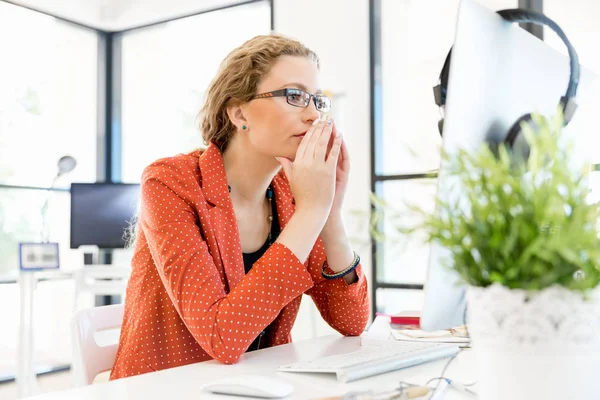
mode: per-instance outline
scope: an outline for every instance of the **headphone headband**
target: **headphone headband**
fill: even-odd
[[[563,109],[565,125],[569,123],[575,111],[577,106],[574,99],[576,94],[580,78],[580,67],[577,53],[569,40],[561,28],[551,19],[540,13],[528,10],[518,9],[504,9],[496,12],[504,19],[512,23],[533,23],[538,25],[547,26],[553,30],[560,38],[567,48],[570,60],[570,72],[569,81],[565,95],[561,97],[560,104]],[[439,79],[440,84],[434,87],[435,102],[440,107],[445,105],[447,93],[452,48],[448,54],[444,63]]]

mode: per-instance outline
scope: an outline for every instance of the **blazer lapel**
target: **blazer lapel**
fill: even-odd
[[[241,281],[245,274],[238,227],[230,197],[221,153],[217,146],[211,143],[205,152],[199,158],[202,191],[207,202],[211,226],[216,239],[212,245],[216,245],[225,276],[229,292]],[[213,252],[216,264],[218,261]]]
[[[295,203],[289,184],[283,174],[283,171],[279,171],[281,172],[275,176],[272,182],[273,189],[274,191],[278,217],[280,226],[282,230],[287,224],[293,215],[295,208]]]

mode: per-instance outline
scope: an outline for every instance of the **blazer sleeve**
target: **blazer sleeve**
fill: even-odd
[[[163,285],[170,299],[187,328],[197,342],[211,357],[227,364],[236,363],[255,338],[279,313],[289,302],[312,287],[314,282],[304,265],[284,244],[276,243],[255,263],[251,271],[227,294],[224,283],[200,231],[197,211],[198,203],[204,201],[197,181],[186,169],[192,168],[168,160],[158,161],[145,169],[142,177],[140,226],[146,236],[150,251]]]
[[[359,280],[349,285],[344,278],[328,280],[322,277],[322,269],[326,259],[326,253],[320,237],[316,243],[310,255],[308,269],[315,284],[307,293],[312,298],[324,320],[333,328],[342,334],[348,336],[358,336],[364,331],[369,319],[369,307],[368,284],[360,263],[355,270]],[[327,267],[326,272],[330,274],[335,273]]]

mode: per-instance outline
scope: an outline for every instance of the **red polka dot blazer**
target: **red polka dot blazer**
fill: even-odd
[[[326,259],[323,244],[319,238],[304,265],[286,246],[275,242],[253,266],[249,273],[245,274],[238,229],[228,190],[222,156],[217,147],[212,144],[206,150],[159,160],[144,169],[141,187],[141,208],[131,276],[126,293],[125,310],[119,347],[110,379],[115,379],[211,359],[216,359],[226,364],[235,363],[264,328],[273,323],[264,339],[267,347],[291,342],[290,334],[304,293],[311,296],[322,316],[333,328],[345,335],[360,335],[365,328],[369,313],[367,282],[360,266],[356,269],[359,281],[348,285],[344,279],[326,280],[321,277],[322,266]],[[295,211],[289,184],[281,172],[272,182],[280,224],[283,229]]]

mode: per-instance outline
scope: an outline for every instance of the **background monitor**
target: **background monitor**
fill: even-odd
[[[106,183],[72,183],[71,188],[71,223],[70,248],[77,248],[84,245],[94,245],[104,249],[119,248],[124,248],[126,243],[124,235],[129,226],[130,222],[136,213],[138,207],[140,184]]]
[[[504,137],[510,127],[521,115],[531,112],[538,112],[545,115],[554,115],[560,99],[564,94],[569,80],[569,58],[521,28],[504,20],[496,13],[471,0],[462,0],[459,7],[454,47],[452,53],[443,135],[443,149],[450,154],[455,153],[459,148],[475,151],[486,141],[496,142]],[[465,288],[458,285],[458,275],[444,266],[442,261],[449,256],[447,250],[435,244],[431,247],[425,291],[425,299],[421,317],[421,325],[424,330],[445,329],[465,323]],[[597,122],[595,116],[600,108],[600,78],[581,66],[581,78],[576,99],[579,106],[571,122],[565,129],[565,134],[575,140],[573,160],[579,161],[598,162],[600,137],[597,133]],[[449,196],[448,186],[452,185],[440,167],[437,190],[440,197]],[[556,35],[549,28],[546,35]]]

